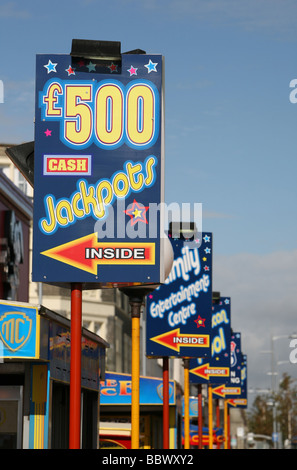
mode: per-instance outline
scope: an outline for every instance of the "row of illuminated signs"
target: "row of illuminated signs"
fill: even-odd
[[[146,353],[148,357],[158,357],[189,358],[189,374],[191,383],[201,383],[216,385],[213,391],[216,397],[236,399],[238,404],[244,406],[246,402],[246,357],[242,353],[240,333],[231,331],[231,297],[220,297],[217,301],[213,300],[212,281],[212,260],[213,252],[212,233],[200,233],[190,242],[180,238],[170,238],[174,254],[174,262],[170,273],[164,284],[147,296],[146,309]]]

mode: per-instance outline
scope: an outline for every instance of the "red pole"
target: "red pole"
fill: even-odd
[[[231,445],[230,430],[230,412],[229,407],[227,404],[228,415],[227,419],[228,425],[228,447],[226,448],[231,449]]]
[[[198,384],[198,448],[201,449],[203,448],[203,434],[202,427],[203,429],[202,410],[202,385],[200,384]]]
[[[220,426],[220,412],[219,403],[219,399],[217,399],[216,402],[216,427],[219,428]],[[217,443],[217,449],[220,449],[220,443]]]
[[[81,340],[82,318],[82,287],[80,283],[75,283],[71,285],[71,346],[70,369],[70,407],[69,430],[69,449],[80,449],[81,419]]]
[[[169,358],[167,357],[163,357],[163,449],[169,449],[169,375],[168,368]]]

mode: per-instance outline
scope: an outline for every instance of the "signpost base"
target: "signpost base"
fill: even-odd
[[[169,449],[169,372],[168,368],[169,362],[169,358],[167,357],[163,357],[163,449]]]
[[[71,285],[71,346],[70,369],[70,407],[69,430],[69,449],[80,449],[81,423],[81,341],[82,319],[82,285],[79,283],[75,283]]]

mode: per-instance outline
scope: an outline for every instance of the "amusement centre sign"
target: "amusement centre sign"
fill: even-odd
[[[201,232],[201,238],[189,244],[185,243],[182,239],[171,239],[174,255],[174,259],[171,271],[164,284],[147,296],[147,356],[172,357],[206,357],[210,355],[211,333],[212,287],[212,234]]]

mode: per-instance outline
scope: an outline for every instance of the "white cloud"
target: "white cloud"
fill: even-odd
[[[20,8],[19,3],[12,1],[11,2],[7,2],[2,5],[1,6],[0,13],[0,17],[3,18],[12,18],[16,19],[17,18],[26,19],[31,17],[30,13],[26,10]]]
[[[231,255],[214,255],[213,264],[213,288],[224,296],[231,296],[231,322],[233,330],[242,332],[242,351],[248,355],[248,370],[250,381],[254,387],[269,386],[269,378],[266,373],[271,371],[271,355],[263,354],[263,351],[271,350],[271,336],[287,336],[297,331],[296,299],[297,273],[297,250],[290,252],[278,252],[262,255],[244,253]],[[278,360],[289,360],[289,339],[279,338],[279,341],[274,341],[274,352],[275,356],[274,365],[276,370]],[[288,373],[297,375],[297,370],[288,364]],[[283,366],[281,372],[285,371]]]

